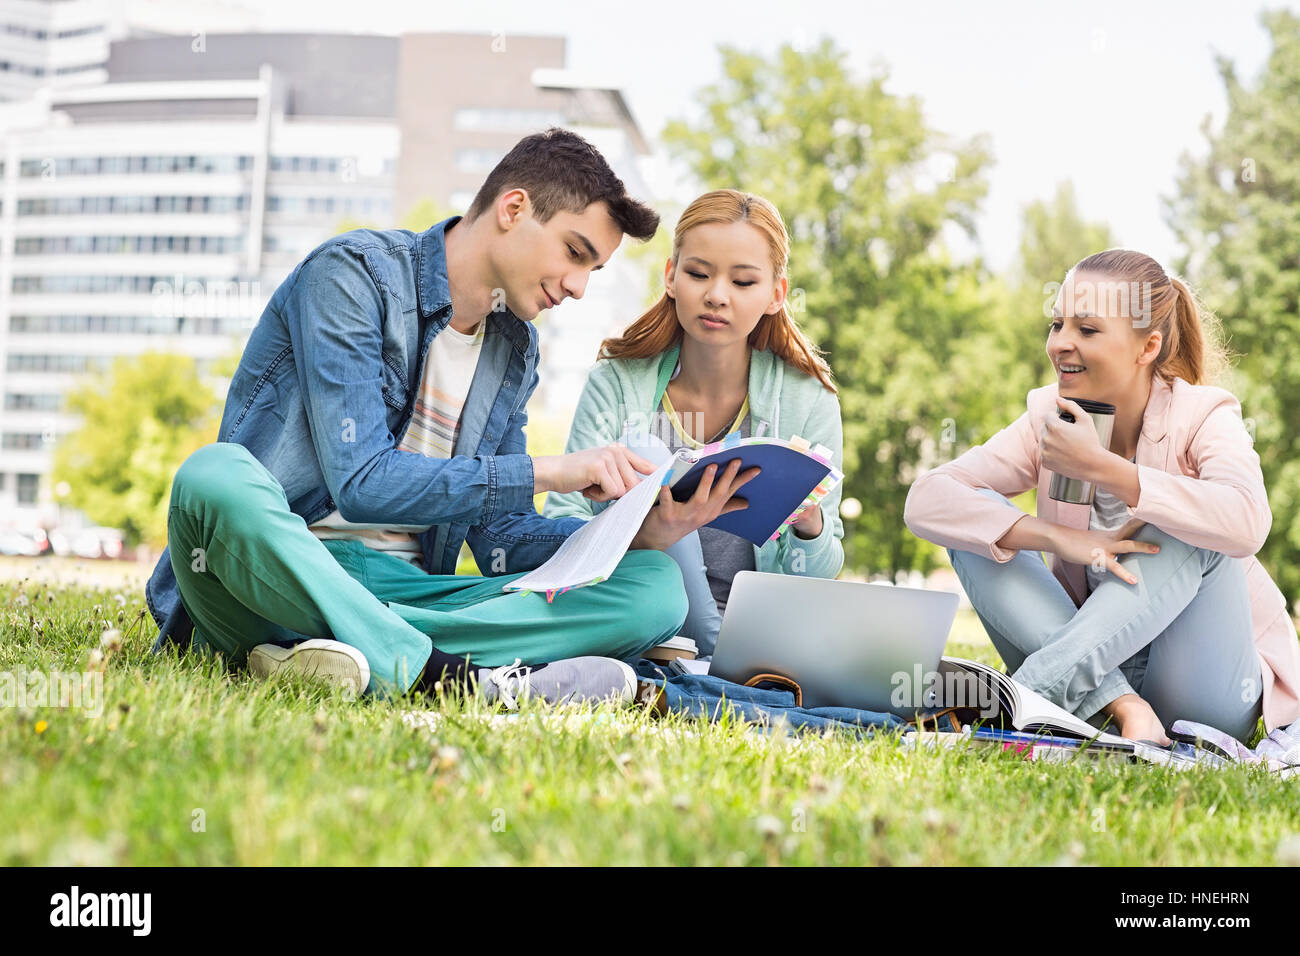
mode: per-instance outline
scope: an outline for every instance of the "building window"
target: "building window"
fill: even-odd
[[[235,196],[172,195],[168,196],[93,196],[20,199],[17,208],[18,216],[153,214],[225,213],[243,211],[249,206],[246,193]]]
[[[178,331],[176,318],[169,316],[145,316],[21,315],[10,316],[9,328],[10,334],[40,334],[45,333],[68,334],[83,334],[93,332],[105,332],[132,334],[173,334]]]
[[[19,175],[24,178],[137,174],[164,174],[193,173],[216,174],[252,169],[252,157],[228,155],[204,156],[182,155],[132,155],[128,156],[105,156],[38,158],[21,160]]]
[[[175,276],[110,276],[58,275],[44,276],[20,275],[13,277],[11,291],[17,294],[46,293],[82,294],[116,293],[129,294],[154,294],[156,288],[163,292],[171,292]],[[208,287],[238,285],[234,278],[221,279],[207,278],[202,281]]]
[[[56,75],[64,76],[103,68],[105,64],[101,62],[80,65],[59,67],[55,71]]]
[[[276,173],[286,173],[299,176],[339,178],[342,165],[345,161],[350,164],[347,168],[349,172],[355,172],[355,160],[349,157],[345,160],[339,157],[299,156],[279,156],[270,157],[270,171]]]
[[[0,446],[7,450],[39,450],[45,446],[44,436],[40,433],[14,433],[6,432],[0,438]]]
[[[33,505],[37,503],[40,478],[38,474],[30,474],[18,473],[17,478],[17,492],[16,497],[18,505]]]
[[[504,151],[491,149],[472,149],[468,148],[456,150],[455,162],[456,168],[460,171],[470,173],[489,173],[505,155]]]
[[[61,410],[62,402],[62,395],[55,393],[27,394],[16,393],[5,393],[4,407],[6,411],[39,411],[56,412]]]
[[[21,237],[15,241],[14,255],[141,254],[179,253],[236,254],[242,247],[242,237],[180,236],[74,236]]]
[[[33,354],[11,353],[6,358],[6,369],[10,372],[41,372],[79,374],[89,371],[107,369],[112,359],[108,356],[97,356],[54,354]]]
[[[358,195],[340,196],[309,196],[270,194],[267,198],[267,212],[281,215],[287,218],[336,217],[340,215],[347,217],[388,217],[391,203],[382,197]]]

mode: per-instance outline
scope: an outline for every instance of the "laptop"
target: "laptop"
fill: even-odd
[[[907,691],[937,669],[959,604],[958,594],[897,586],[747,571],[735,575],[708,674],[742,684],[758,674],[775,674],[795,680],[802,689],[804,708],[845,707],[882,712],[899,710],[890,702],[902,680]]]

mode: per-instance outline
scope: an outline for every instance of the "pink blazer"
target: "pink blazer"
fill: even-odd
[[[1268,535],[1272,518],[1258,458],[1242,420],[1239,402],[1229,391],[1209,386],[1194,386],[1177,377],[1172,385],[1154,378],[1137,449],[1141,499],[1128,513],[1191,545],[1215,550],[1243,560],[1250,595],[1254,641],[1263,672],[1263,715],[1268,730],[1300,720],[1300,644],[1284,598],[1264,567],[1254,557]],[[974,491],[988,487],[1010,498],[1036,486],[1039,518],[1078,529],[1088,528],[1091,507],[1058,502],[1047,495],[1052,472],[1040,467],[1038,436],[1046,416],[1057,414],[1057,384],[1029,391],[1026,413],[984,443],[921,476],[910,489],[905,506],[905,523],[915,535],[945,547],[982,554],[1002,563],[1016,554],[995,544],[1019,518],[1007,507]],[[1087,594],[1085,566],[1052,558],[1052,571],[1078,606]]]

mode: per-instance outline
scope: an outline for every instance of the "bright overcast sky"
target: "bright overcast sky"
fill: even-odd
[[[1086,216],[1109,223],[1120,243],[1168,260],[1177,248],[1160,215],[1160,196],[1172,192],[1179,154],[1204,147],[1198,127],[1207,112],[1221,121],[1226,107],[1214,55],[1229,57],[1243,77],[1253,77],[1267,56],[1268,42],[1258,14],[1265,6],[1300,8],[1300,0],[1265,4],[1254,0],[1091,0],[1085,3],[939,0],[834,2],[751,0],[745,2],[493,0],[413,2],[409,0],[259,0],[206,0],[187,15],[174,0],[127,0],[138,15],[148,10],[175,29],[232,29],[245,17],[268,30],[505,32],[565,36],[570,70],[622,88],[640,124],[653,138],[667,119],[690,114],[693,92],[720,75],[719,43],[768,52],[784,42],[810,43],[827,34],[848,51],[853,67],[864,73],[877,63],[888,67],[895,92],[919,95],[931,125],[953,134],[990,133],[996,163],[979,225],[982,250],[992,265],[1003,266],[1015,252],[1022,205],[1051,195],[1059,180],[1073,180]]]

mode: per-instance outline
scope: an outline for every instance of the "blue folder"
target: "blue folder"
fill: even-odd
[[[730,532],[761,546],[779,530],[784,522],[831,472],[831,467],[805,454],[783,446],[773,445],[753,445],[721,450],[701,459],[671,486],[673,497],[680,502],[694,494],[708,464],[718,464],[718,475],[735,459],[742,459],[741,473],[754,466],[762,469],[760,475],[742,487],[736,496],[748,501],[748,508],[723,515],[706,526]]]

